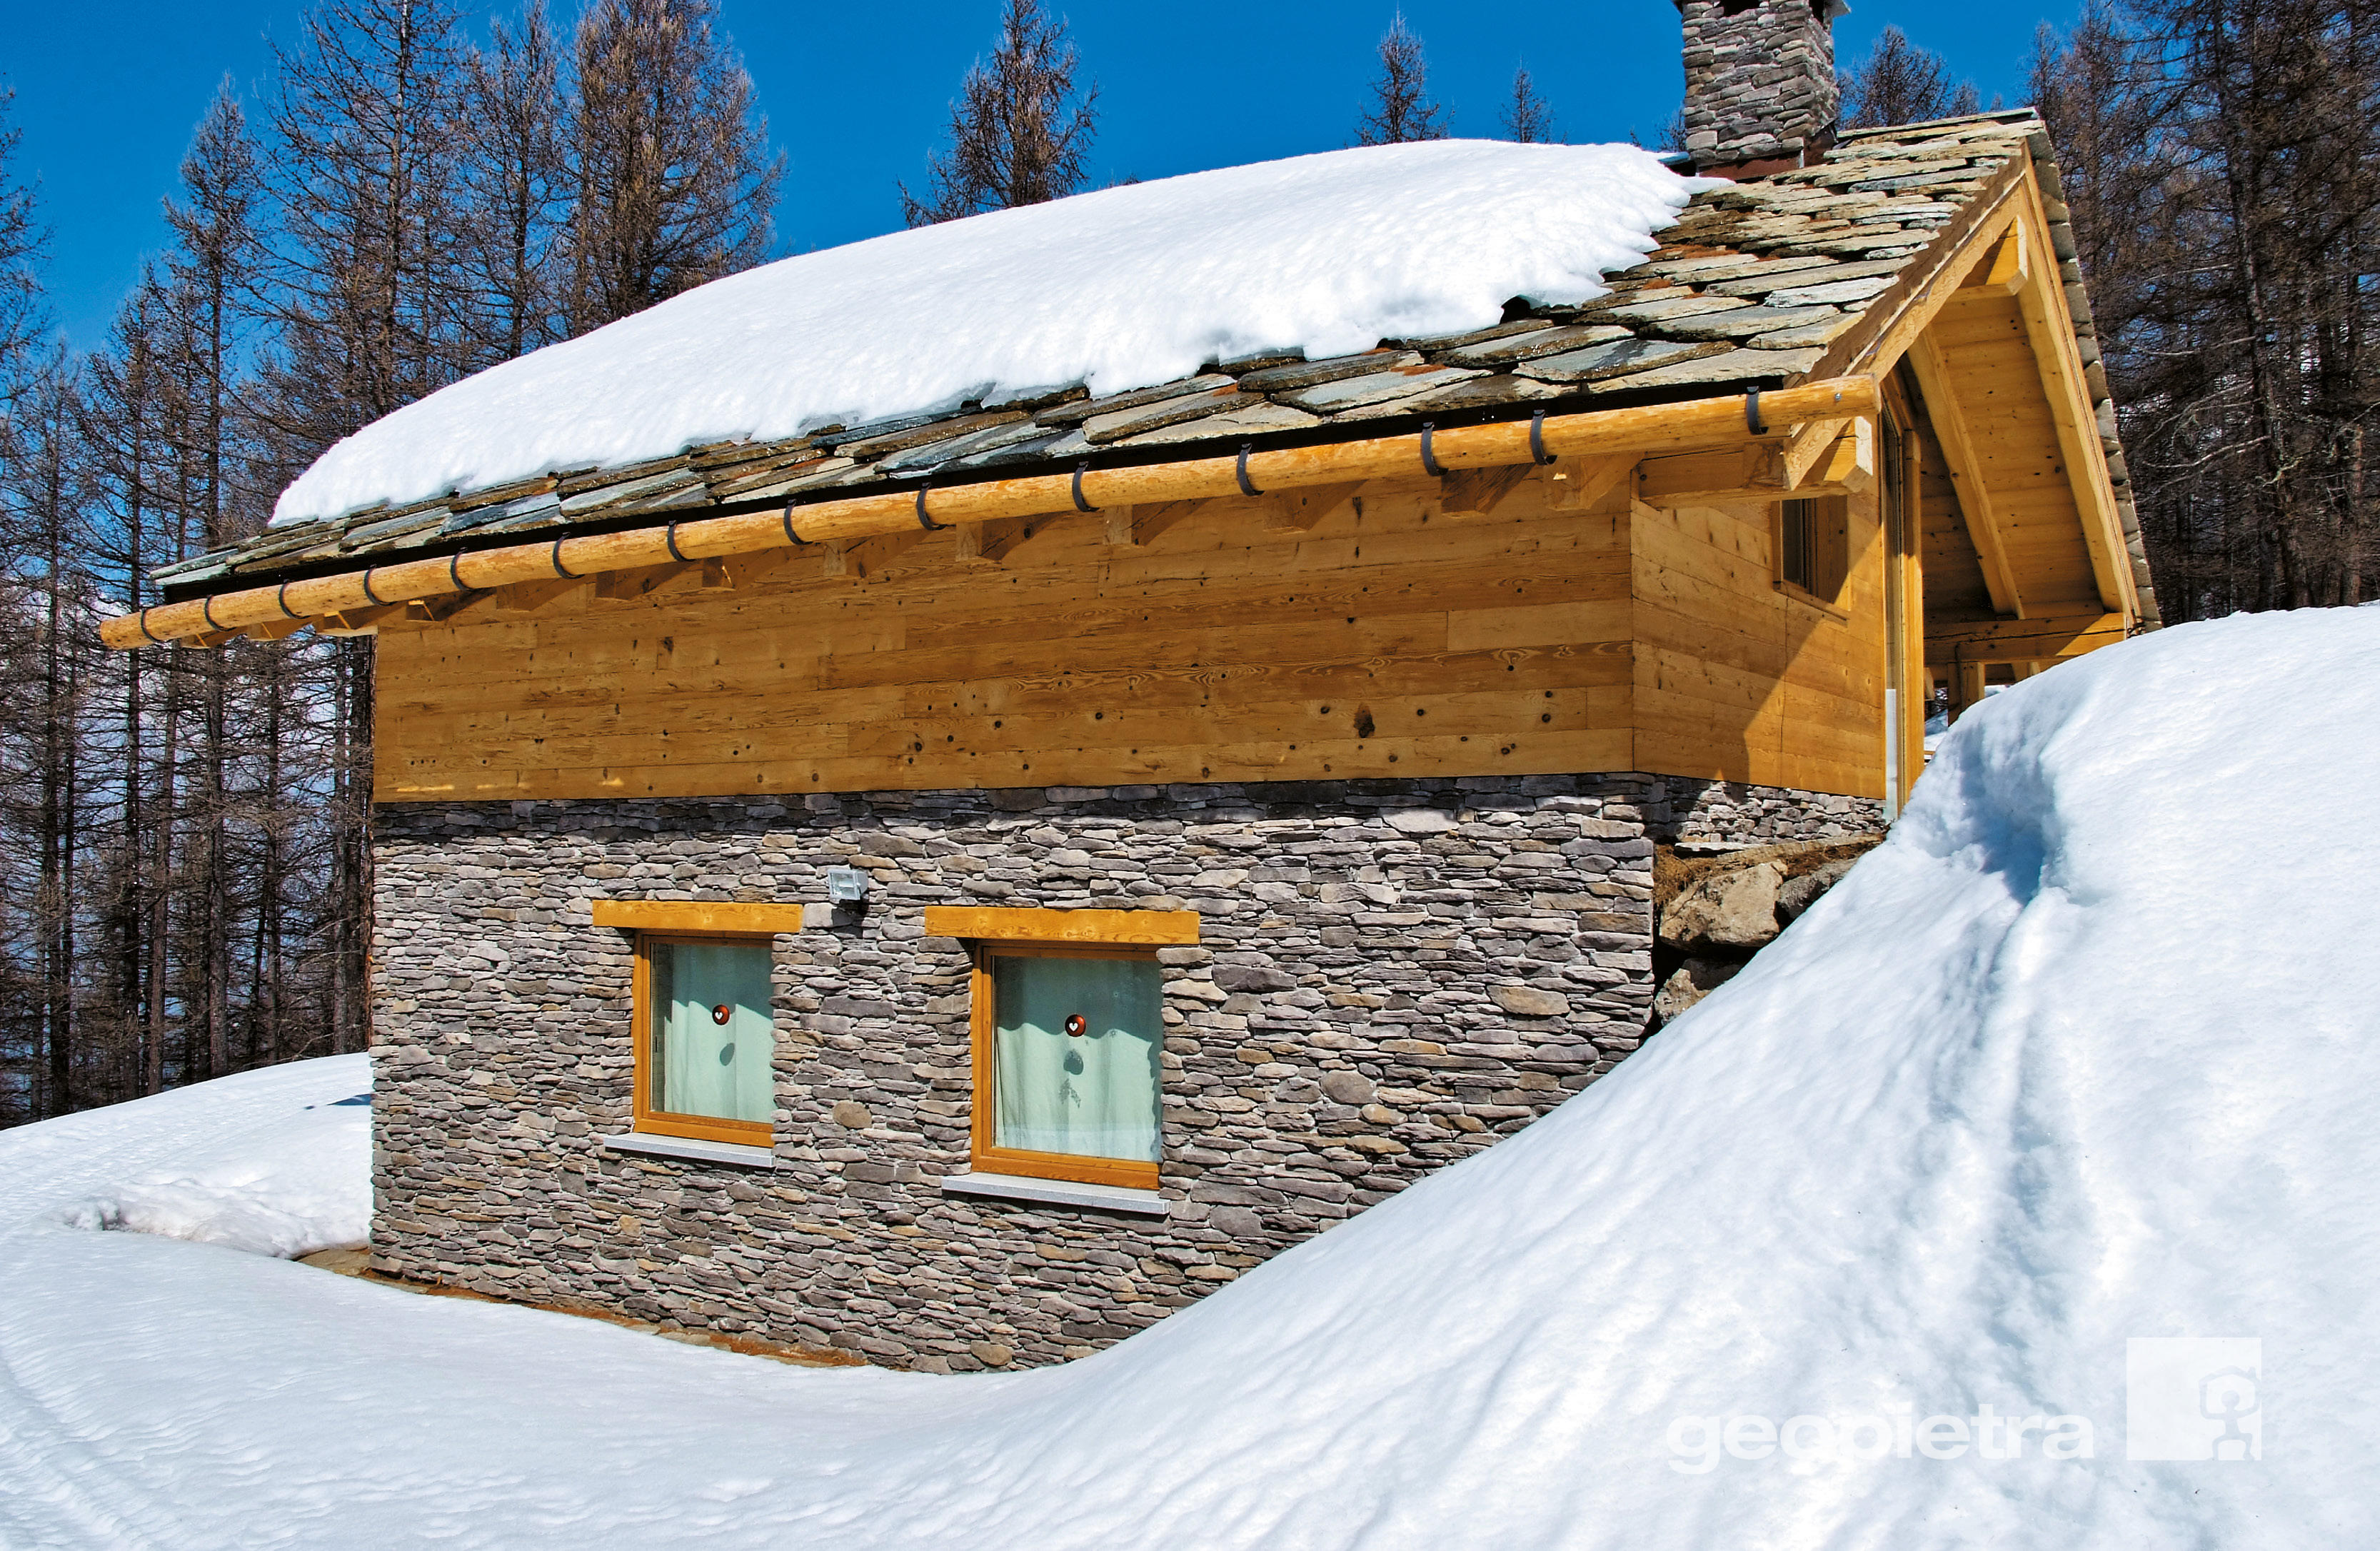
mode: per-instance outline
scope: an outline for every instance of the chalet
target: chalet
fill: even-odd
[[[1413,211],[1549,168],[1539,214],[1634,165],[1663,212],[1587,296],[1526,292],[1468,321],[1323,347],[1229,350],[1158,380],[1007,382],[838,421],[637,445],[632,401],[672,328],[767,300],[771,270],[735,278],[425,400],[324,456],[262,535],[159,574],[167,601],[106,625],[120,648],[314,631],[376,634],[375,1267],[383,1274],[934,1372],[1047,1363],[1090,1352],[1542,1115],[1637,1048],[1647,1026],[1655,845],[1851,837],[1887,826],[1921,770],[1925,708],[2151,626],[2156,615],[2049,139],[2027,111],[1838,135],[1828,0],[1686,0],[1689,184],[1631,151],[1463,143],[1333,152],[1265,177],[1350,178]],[[1196,248],[1205,190],[1246,200],[1231,180],[1122,188],[798,261],[861,275],[936,242],[963,286],[995,241],[1168,210]],[[991,297],[948,316],[951,353],[1006,349],[1093,284],[1089,260],[1031,269],[1047,307]],[[630,427],[621,455],[467,478],[435,464],[452,449],[567,436],[608,417]],[[791,393],[813,362],[796,350],[757,374]],[[337,494],[369,454],[383,501]],[[862,332],[917,302],[888,282]],[[1517,230],[1500,204],[1474,222],[1481,241]]]

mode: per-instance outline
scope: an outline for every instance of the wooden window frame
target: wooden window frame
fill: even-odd
[[[650,949],[658,940],[756,945],[770,952],[773,973],[773,933],[727,930],[678,930],[641,927],[637,929],[632,982],[634,1072],[632,1130],[636,1133],[771,1148],[774,1145],[774,1121],[745,1121],[658,1110],[650,1104],[654,1079],[655,1012],[650,998]],[[771,1010],[771,1107],[773,1110],[776,1033],[773,1005]]]
[[[999,1146],[996,1143],[996,993],[993,965],[999,958],[1064,958],[1114,962],[1155,963],[1156,949],[1124,946],[1102,947],[990,939],[972,943],[971,1036],[975,1098],[971,1132],[971,1168],[982,1172],[1152,1190],[1160,1182],[1159,1162],[1041,1152]],[[1160,1150],[1163,1137],[1163,1086],[1160,1068],[1158,1124]]]
[[[1848,583],[1851,566],[1851,512],[1847,497],[1802,497],[1776,503],[1770,508],[1773,586],[1780,594],[1815,609],[1840,623],[1848,623],[1851,614],[1840,600]],[[1832,582],[1832,595],[1791,579],[1787,564],[1787,507],[1797,500],[1810,508],[1807,520],[1814,526],[1813,537],[1804,549],[1812,582]],[[1828,553],[1814,534],[1817,531],[1830,531],[1837,541],[1838,553]]]
[[[997,1015],[994,962],[1000,957],[1050,957],[1154,963],[1160,947],[1198,942],[1199,916],[1183,912],[975,908],[928,907],[925,925],[929,936],[959,938],[971,953],[970,1025],[973,1084],[970,1167],[980,1172],[1150,1190],[1159,1188],[1160,1163],[1004,1148],[996,1145],[997,1080],[995,1051]],[[1158,1121],[1160,1152],[1164,1139],[1162,1068],[1160,1064]]]

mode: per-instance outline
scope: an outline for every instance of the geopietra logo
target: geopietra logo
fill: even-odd
[[[2264,1404],[2261,1390],[2264,1365],[2260,1338],[2131,1338],[2127,1343],[2127,1459],[2132,1460],[2261,1460]]]
[[[2084,1416],[2004,1409],[1980,1403],[1973,1413],[1917,1416],[1911,1401],[1885,1401],[1877,1412],[1843,1415],[1802,1413],[1779,1423],[1760,1414],[1679,1416],[1667,1428],[1671,1471],[1698,1475],[1715,1470],[1725,1457],[1752,1462],[1778,1458],[1803,1467],[1898,1459],[2013,1460],[2033,1458],[2053,1460],[2091,1460],[2095,1454],[2092,1422]]]

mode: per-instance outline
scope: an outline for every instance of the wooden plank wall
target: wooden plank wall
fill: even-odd
[[[1865,796],[1883,796],[1883,546],[1875,493],[1851,498],[1850,565],[1839,610],[1829,612],[1775,587],[1769,508],[1765,503],[1660,508],[1633,506],[1632,577],[1639,648],[1635,685],[1638,769]]]
[[[691,576],[636,601],[600,600],[584,586],[527,616],[468,614],[449,624],[382,633],[379,651],[376,794],[381,801],[620,796],[1598,771],[1642,768],[1633,741],[1632,559],[1624,499],[1592,513],[1551,513],[1539,481],[1528,479],[1487,518],[1447,518],[1433,481],[1373,482],[1307,532],[1272,532],[1251,502],[1212,503],[1143,546],[1110,545],[1102,515],[1050,518],[991,566],[963,562],[955,532],[873,545],[868,581],[827,580],[822,561],[805,555],[747,587],[706,592]],[[1819,674],[1802,674],[1815,714],[1835,715]],[[1836,768],[1814,757],[1792,768],[1811,778]]]

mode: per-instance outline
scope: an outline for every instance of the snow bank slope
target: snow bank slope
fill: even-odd
[[[135,1181],[159,1183],[201,1176],[233,1189],[264,1186],[275,1209],[305,1212],[334,1197],[337,1204],[324,1210],[352,1218],[359,1203],[368,1226],[370,1205],[369,1108],[342,1102],[368,1096],[372,1083],[368,1057],[358,1054],[290,1063],[0,1133],[0,1229],[36,1217],[68,1214],[93,1198],[131,1194]]]
[[[425,1298],[134,1234],[76,1233],[36,1223],[0,1239],[0,1542],[1073,1547],[2362,1547],[2380,1543],[2380,902],[2368,816],[2380,809],[2380,609],[2269,615],[2172,629],[2062,667],[1977,709],[1947,739],[1897,833],[1747,969],[1615,1073],[1522,1134],[1279,1259],[1098,1358],[1054,1371],[957,1378],[793,1371],[560,1317]],[[2128,1460],[2127,1343],[2138,1337],[2258,1339],[2262,1460]],[[1713,1420],[2074,1416],[2088,1424],[2090,1457],[1705,1448]],[[0,1149],[0,1202],[47,1205],[16,1187]]]
[[[593,333],[496,367],[386,417],[332,448],[280,497],[279,524],[568,468],[626,463],[717,439],[788,437],[811,427],[956,407],[965,401],[1081,382],[1101,394],[1186,377],[1208,361],[1291,347],[1318,357],[1371,348],[1379,339],[1484,328],[1515,295],[1553,304],[1602,296],[1601,275],[1636,264],[1697,188],[1635,148],[1444,141],[1344,151],[1179,176],[896,234],[783,261],[713,283]]]
[[[358,1055],[299,1063],[281,1084],[240,1083],[237,1094],[214,1095],[218,1107],[242,1107],[255,1111],[255,1124],[225,1123],[217,1134],[70,1206],[60,1217],[70,1227],[142,1231],[294,1259],[322,1249],[362,1244],[369,1237],[371,1217],[370,1074],[367,1058]],[[335,1097],[318,1097],[328,1087],[344,1087]]]

